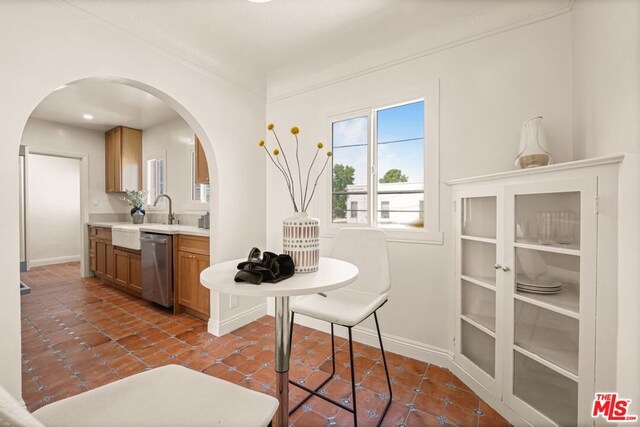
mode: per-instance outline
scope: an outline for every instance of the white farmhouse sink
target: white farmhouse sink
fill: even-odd
[[[141,250],[140,237],[140,225],[119,225],[112,227],[112,242],[113,246],[117,246],[135,250]]]

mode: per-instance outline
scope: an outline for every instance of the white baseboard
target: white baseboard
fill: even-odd
[[[397,336],[383,333],[382,338],[385,350],[418,360],[447,368],[452,357],[452,353],[446,350],[440,348]],[[353,337],[354,341],[374,347],[379,349],[378,333],[374,330],[360,326],[353,327]],[[329,323],[323,321],[300,315],[295,315],[295,323],[328,333],[330,333],[330,327]],[[338,336],[345,338],[347,337],[347,329],[339,326],[334,328],[334,332]]]
[[[80,262],[80,255],[74,255],[72,256],[57,257],[49,258],[33,259],[29,261],[29,267],[36,267],[50,265],[65,263],[74,262]]]
[[[267,313],[266,303],[263,303],[246,310],[226,319],[218,320],[210,318],[208,325],[208,332],[218,337],[224,335],[258,319]]]

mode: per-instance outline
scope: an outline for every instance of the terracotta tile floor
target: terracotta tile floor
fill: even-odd
[[[168,364],[180,364],[267,394],[274,394],[275,375],[273,370],[274,318],[266,316],[219,339],[207,333],[205,323],[188,315],[175,316],[148,303],[101,284],[98,279],[79,279],[79,263],[35,268],[22,276],[22,280],[32,288],[32,294],[22,297],[22,357],[23,397],[30,411],[50,403],[151,368]],[[509,425],[506,421],[446,369],[387,352],[393,384],[393,402],[382,425],[429,426],[433,425],[494,426]],[[354,347],[356,371],[359,425],[375,425],[388,397],[381,357],[377,349],[356,343]],[[315,387],[331,369],[329,335],[296,325],[289,378]],[[298,426],[352,425],[352,415],[314,396],[291,417],[291,424]],[[352,395],[349,380],[348,346],[345,339],[337,338],[337,375],[322,391],[333,398],[349,400]],[[304,393],[292,385],[290,391],[290,403],[299,402]]]

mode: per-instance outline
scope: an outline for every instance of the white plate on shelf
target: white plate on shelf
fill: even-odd
[[[526,293],[538,294],[543,295],[550,295],[557,294],[562,292],[562,289],[552,290],[529,289],[525,289],[518,287],[517,290],[518,291]]]
[[[535,281],[532,279],[524,275],[518,275],[516,281],[518,286],[520,285],[531,288],[544,289],[553,289],[562,288],[562,282],[559,281],[544,275],[538,277]]]

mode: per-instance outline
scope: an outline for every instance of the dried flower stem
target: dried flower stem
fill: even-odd
[[[303,210],[304,212],[308,208],[308,204],[312,199],[315,193],[318,183],[320,177],[323,173],[327,165],[330,158],[331,157],[327,157],[327,158],[324,165],[322,169],[316,178],[312,193],[311,194],[307,203],[307,206],[303,206]]]
[[[303,198],[302,187],[301,171],[299,155],[299,143],[298,139],[297,134],[294,134],[296,142],[296,157],[298,169],[298,174],[300,189],[301,206],[303,207],[303,212],[304,210],[305,199]]]
[[[304,196],[303,210],[305,209],[305,205],[307,202],[308,187],[309,185],[310,174],[312,170],[314,164],[318,156],[320,149],[318,148],[312,161],[309,167],[308,173],[307,175],[305,187]]]
[[[270,159],[276,167],[282,174],[284,178],[289,191],[290,197],[294,205],[294,208],[296,212],[298,211],[293,195],[291,191],[291,188],[288,177],[287,177],[286,173],[279,163],[281,163],[279,161],[276,163],[266,146],[262,146],[268,155]]]
[[[290,182],[293,183],[293,178],[288,162],[286,155],[277,135],[274,129],[271,129],[271,130],[275,137],[278,145],[283,156],[287,170],[289,174]],[[296,203],[295,202],[295,186],[292,185],[291,188],[292,195],[294,199],[294,207],[296,212],[298,212]]]
[[[299,212],[299,210],[297,204],[295,200],[295,194],[294,183],[288,179],[287,178],[285,173],[285,178],[287,181],[287,185],[288,185],[292,201],[294,205],[294,210],[295,212]],[[284,168],[280,161],[279,157],[275,156],[278,164],[284,172]]]

